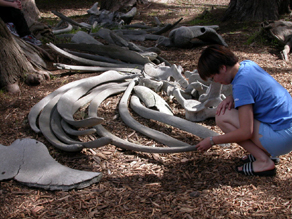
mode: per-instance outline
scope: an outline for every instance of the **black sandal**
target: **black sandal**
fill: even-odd
[[[248,154],[246,159],[241,159],[243,158],[239,159],[244,163],[248,163],[253,162],[257,159],[251,154]],[[275,164],[276,165],[280,163],[280,158],[276,157],[272,158],[271,159]]]
[[[275,176],[276,174],[276,168],[275,168],[271,170],[263,171],[259,172],[255,172],[253,171],[253,167],[252,162],[248,162],[250,163],[246,163],[241,166],[237,166],[236,169],[237,172],[243,174],[247,176]],[[238,170],[238,167],[242,167],[242,170]]]

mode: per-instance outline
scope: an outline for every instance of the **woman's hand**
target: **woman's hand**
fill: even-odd
[[[202,152],[206,151],[212,146],[210,140],[210,138],[205,138],[205,139],[198,143],[195,147],[196,147],[198,151]]]
[[[11,7],[13,7],[20,10],[22,9],[22,6],[21,1],[17,0],[12,2],[11,3]]]
[[[225,114],[226,109],[230,110],[230,109],[234,108],[234,100],[232,95],[229,96],[220,103],[217,107],[216,115]]]

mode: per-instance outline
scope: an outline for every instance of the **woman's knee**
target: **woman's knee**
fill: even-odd
[[[232,124],[233,126],[237,126],[239,122],[238,119],[238,111],[236,109],[232,109],[230,110],[226,110],[224,114],[216,115],[215,117],[216,125],[221,128],[222,126],[223,128],[225,124]]]

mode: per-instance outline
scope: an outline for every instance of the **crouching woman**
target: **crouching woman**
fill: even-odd
[[[202,53],[199,59],[198,66],[198,70],[200,77],[204,80],[210,79],[224,85],[232,84],[232,95],[223,100],[218,106],[216,114],[216,123],[222,130],[225,134],[204,139],[200,143],[196,145],[198,151],[207,151],[213,144],[233,143],[237,143],[243,147],[249,154],[241,159],[244,165],[236,167],[236,171],[245,175],[272,176],[276,174],[275,162],[278,161],[274,157],[288,153],[292,150],[292,98],[288,91],[282,86],[270,75],[254,62],[249,60],[239,62],[234,53],[224,46],[218,45],[213,45],[206,48]]]

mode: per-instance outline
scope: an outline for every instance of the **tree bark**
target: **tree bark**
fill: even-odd
[[[0,87],[7,87],[8,85],[16,83],[18,79],[28,72],[33,71],[33,68],[31,64],[27,59],[22,49],[14,39],[10,33],[4,22],[0,18],[0,55],[1,59],[0,64]]]
[[[233,20],[236,21],[259,21],[274,20],[278,20],[280,15],[285,13],[289,13],[290,9],[291,0],[230,0],[229,6],[227,10],[223,19],[223,21]]]

